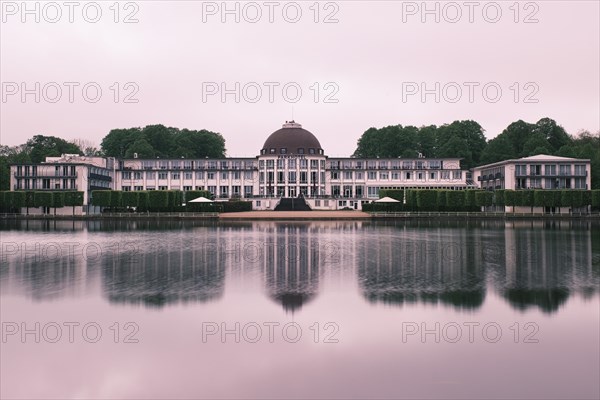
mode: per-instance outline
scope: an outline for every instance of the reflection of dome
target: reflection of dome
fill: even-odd
[[[310,132],[302,128],[300,124],[290,121],[283,125],[283,127],[270,135],[265,142],[260,154],[323,154],[323,151],[317,138]]]
[[[293,312],[300,309],[305,304],[314,298],[314,293],[288,292],[284,293],[278,293],[271,297],[275,300],[281,304],[286,312],[289,311]]]

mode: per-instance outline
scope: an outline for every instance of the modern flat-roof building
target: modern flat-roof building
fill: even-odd
[[[579,159],[541,154],[523,158],[506,160],[473,168],[473,177],[479,187],[485,190],[493,190],[504,189],[511,190],[534,189],[572,189],[591,190],[591,163],[589,159]],[[507,207],[506,211],[526,212],[531,211],[530,207]],[[563,208],[557,212],[567,212],[568,208]],[[544,211],[536,209],[537,213]]]

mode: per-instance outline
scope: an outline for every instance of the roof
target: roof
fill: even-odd
[[[322,150],[321,144],[315,136],[310,132],[302,128],[300,124],[291,121],[285,123],[282,128],[272,133],[266,140],[262,148],[268,154],[270,153],[270,149],[275,149],[275,154],[281,154],[281,149],[286,149],[284,154],[297,154],[301,153],[305,154],[309,154],[309,149],[314,149],[315,154],[319,154],[319,150]]]
[[[579,159],[575,158],[565,157],[543,154],[525,157],[515,159],[511,159],[474,167],[473,170],[477,170],[492,167],[511,163],[530,162],[581,162],[588,163],[591,161],[588,159]]]

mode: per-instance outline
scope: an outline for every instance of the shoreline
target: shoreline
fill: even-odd
[[[368,213],[360,211],[250,211],[246,212],[225,213],[221,214],[213,213],[166,213],[144,214],[127,213],[96,215],[13,215],[0,215],[0,221],[19,220],[58,220],[62,221],[97,220],[195,220],[218,221],[306,221],[310,220],[319,221],[351,220],[358,221],[411,220],[543,220],[600,220],[600,213],[580,214],[541,214],[517,213],[467,212],[411,212],[389,213]]]

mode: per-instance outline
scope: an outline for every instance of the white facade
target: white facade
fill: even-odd
[[[591,190],[591,165],[590,160],[547,155],[536,155],[527,157],[502,161],[474,168],[472,177],[480,188],[486,190],[494,190],[503,189],[512,190],[535,189],[553,189],[557,190],[568,189]],[[508,212],[532,212],[530,207],[508,207],[504,208]],[[570,209],[563,207],[555,212],[568,213]],[[543,213],[542,207],[534,207],[533,212]]]
[[[143,190],[207,190],[213,193],[217,200],[226,201],[231,198],[241,198],[253,201],[253,208],[261,210],[274,209],[281,198],[303,196],[312,209],[337,209],[346,208],[361,209],[363,204],[378,198],[380,189],[438,188],[459,190],[476,187],[468,171],[460,169],[460,158],[413,159],[395,158],[391,159],[329,158],[321,147],[316,137],[291,120],[269,137],[257,156],[244,158],[206,159],[130,159],[116,160],[109,158],[69,155],[48,158],[44,164],[11,165],[11,189],[16,190],[79,190],[84,192],[84,212],[99,212],[89,205],[92,190],[107,189],[128,191]]]

